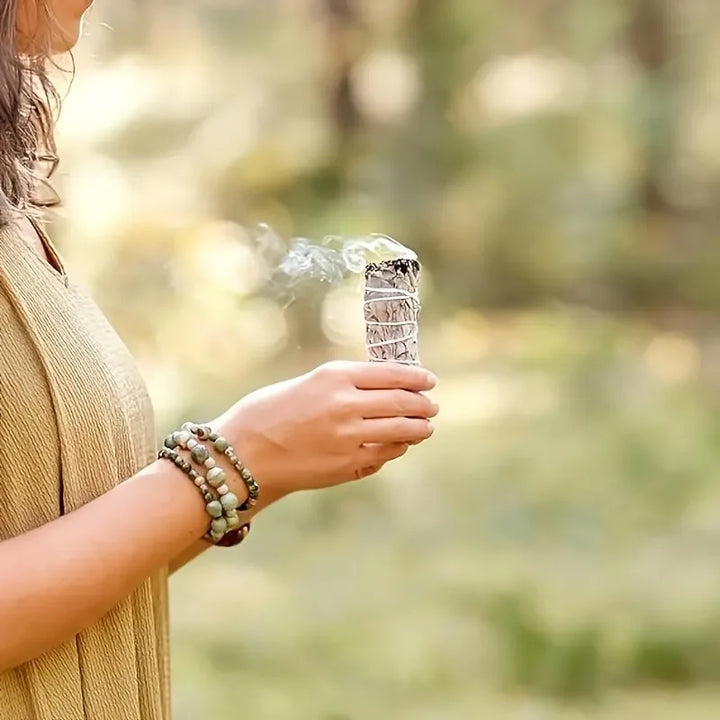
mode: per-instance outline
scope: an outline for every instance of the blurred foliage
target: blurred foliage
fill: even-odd
[[[262,518],[241,552],[209,554],[173,579],[174,684],[178,720],[237,714],[303,720],[494,718],[543,719],[719,717],[720,491],[714,481],[720,468],[720,282],[720,18],[714,0],[163,0],[97,1],[75,59],[77,71],[59,123],[63,162],[55,180],[64,199],[53,228],[68,265],[87,282],[142,366],[157,409],[159,433],[187,418],[210,418],[252,387],[293,374],[331,357],[364,357],[359,283],[298,289],[295,297],[266,292],[267,268],[249,229],[265,221],[284,236],[386,232],[416,249],[425,267],[422,354],[443,379],[437,395],[443,409],[435,438],[371,482],[288,500]]]

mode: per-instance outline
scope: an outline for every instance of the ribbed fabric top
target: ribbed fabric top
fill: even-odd
[[[81,286],[64,272],[59,256],[47,237],[42,238],[56,267],[39,257],[11,226],[0,230],[0,542],[73,511],[140,470],[155,458],[155,439],[152,408],[143,382],[128,350]],[[145,582],[94,625],[52,651],[20,667],[0,675],[0,720],[169,720],[167,625],[167,571],[163,571]]]

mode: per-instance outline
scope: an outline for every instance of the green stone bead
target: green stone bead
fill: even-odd
[[[223,508],[220,502],[216,500],[207,503],[206,510],[210,516],[217,519],[221,517],[223,513]]]
[[[224,533],[216,533],[212,531],[210,533],[210,537],[212,541],[216,543],[220,541],[224,537]]]
[[[177,431],[173,433],[172,438],[174,442],[184,448],[191,436],[189,432],[185,431]]]
[[[233,516],[227,516],[226,518],[228,529],[231,530],[237,529],[241,523],[239,516],[236,514]]]
[[[175,449],[177,446],[172,434],[165,437],[165,438],[163,442],[164,447],[170,449]]]
[[[216,488],[225,483],[226,479],[226,473],[220,468],[216,467],[211,469],[207,472],[206,479],[209,485]]]
[[[222,437],[218,437],[214,442],[214,446],[217,451],[223,453],[226,451],[229,445],[226,439]]]
[[[211,529],[213,533],[224,534],[227,532],[228,526],[227,522],[225,518],[220,517],[213,520],[211,524]]]
[[[228,492],[220,497],[219,501],[225,510],[235,510],[239,503],[237,496],[233,492]]]
[[[207,460],[209,456],[209,451],[206,446],[200,444],[196,444],[191,450],[191,456],[194,461],[199,464],[203,464]]]

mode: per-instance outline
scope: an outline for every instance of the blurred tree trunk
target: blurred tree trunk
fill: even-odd
[[[361,53],[360,36],[360,17],[354,0],[319,0],[319,10],[324,29],[324,35],[329,112],[335,135],[335,153],[328,164],[321,168],[314,179],[317,186],[323,188],[320,193],[324,207],[317,210],[322,213],[327,206],[335,206],[339,200],[348,193],[348,177],[352,166],[357,133],[361,125],[361,116],[352,92],[352,75],[354,67]],[[327,289],[324,285],[308,287],[301,303],[295,303],[288,308],[289,325],[292,329],[292,342],[302,349],[323,347],[326,342],[320,322],[322,299]]]
[[[674,98],[670,96],[670,83],[666,81],[666,73],[672,54],[669,11],[665,0],[638,0],[636,12],[629,29],[629,49],[643,69],[647,78],[649,107],[645,118],[646,168],[642,186],[642,204],[648,213],[668,212],[670,208],[660,186],[659,169],[666,165],[665,157],[671,146],[674,133],[673,102]]]
[[[448,258],[447,247],[437,232],[438,199],[449,185],[471,165],[477,156],[478,150],[467,137],[457,132],[450,113],[458,87],[470,81],[466,60],[459,50],[476,30],[458,21],[457,9],[437,0],[415,0],[413,10],[408,17],[407,38],[419,65],[423,92],[404,133],[403,141],[394,145],[395,162],[408,175],[401,183],[415,196],[409,201],[414,213],[407,219],[412,246],[419,252],[424,262],[434,268],[438,282],[461,294],[472,294],[477,284],[473,275],[474,268],[470,263],[462,268],[454,267]]]
[[[668,194],[664,174],[673,165],[672,156],[675,150],[681,107],[678,89],[681,85],[674,75],[678,70],[673,42],[671,9],[668,0],[636,0],[626,39],[626,50],[643,71],[644,81],[634,102],[634,114],[642,134],[643,166],[637,189],[637,206],[642,214],[642,223],[638,227],[628,254],[617,258],[616,271],[627,304],[650,312],[654,309],[662,313],[685,305],[681,268],[691,259],[681,239],[692,235],[684,225],[694,224],[697,218],[693,212],[689,213]]]
[[[361,118],[352,93],[352,72],[359,55],[358,40],[360,22],[355,0],[322,0],[323,11],[326,29],[326,44],[331,86],[331,110],[340,145],[345,145],[360,124]]]

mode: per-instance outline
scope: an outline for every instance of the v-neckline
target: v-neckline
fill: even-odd
[[[62,260],[54,245],[45,231],[33,217],[27,215],[27,219],[39,238],[43,248],[46,257],[44,258],[34,251],[33,254],[50,272],[60,279],[67,287],[68,281],[67,274]]]

